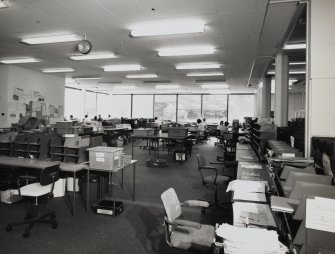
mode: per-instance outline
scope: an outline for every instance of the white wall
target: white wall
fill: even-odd
[[[305,93],[299,92],[295,93],[289,93],[288,106],[288,121],[290,121],[295,118],[295,113],[296,111],[305,110]],[[275,99],[275,98],[274,94],[271,94],[271,111],[274,111]]]
[[[8,66],[0,66],[0,127],[7,127],[10,125],[5,125],[5,124],[7,121],[8,116],[7,115],[8,95],[7,97],[8,90],[7,86],[8,80]]]
[[[44,98],[46,103],[53,105],[60,105],[64,107],[65,79],[61,77],[41,73],[14,66],[1,66],[0,71],[1,69],[0,76],[2,76],[2,72],[7,75],[7,82],[2,82],[2,78],[0,79],[1,85],[1,95],[5,95],[7,97],[6,116],[0,124],[0,127],[9,127],[11,123],[16,123],[18,120],[18,113],[15,117],[11,117],[7,114],[13,112],[13,108],[9,110],[9,107],[13,105],[13,93],[15,88],[21,88],[26,92],[31,93],[31,91],[38,91]],[[63,119],[63,113],[60,117],[60,119]]]

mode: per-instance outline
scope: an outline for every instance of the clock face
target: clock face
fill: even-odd
[[[83,54],[87,54],[91,51],[92,47],[91,43],[87,40],[83,40],[79,42],[77,46],[79,52]]]

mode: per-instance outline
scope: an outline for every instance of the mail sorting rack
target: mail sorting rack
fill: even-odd
[[[116,174],[117,172],[121,171],[122,175],[122,179],[121,188],[123,188],[123,169],[133,164],[133,200],[135,200],[135,184],[136,160],[129,160],[129,156],[126,156],[127,160],[123,158],[126,157],[122,154],[123,148],[107,147],[99,147],[95,147],[88,149],[89,151],[90,165],[87,170],[87,179],[89,179],[89,174],[90,170],[104,172],[108,172],[108,196],[111,197],[112,205],[112,213],[109,213],[114,216],[117,215],[116,206],[117,202],[115,197],[116,189]],[[89,198],[86,198],[86,208],[88,213],[89,207]],[[87,197],[89,197],[89,181],[87,181]],[[106,203],[105,200],[101,200],[98,202]]]

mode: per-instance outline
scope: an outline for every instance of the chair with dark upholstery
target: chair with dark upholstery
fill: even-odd
[[[197,154],[196,156],[198,163],[198,169],[200,173],[202,181],[202,184],[207,187],[207,188],[212,186],[215,188],[214,195],[214,203],[211,205],[220,206],[223,204],[218,201],[218,185],[223,185],[227,184],[230,180],[231,179],[229,176],[219,175],[219,169],[211,165],[223,165],[223,163],[219,162],[210,162],[208,165],[204,156],[200,154]]]
[[[209,206],[208,202],[195,200],[189,200],[181,204],[174,189],[170,188],[161,194],[161,200],[162,200],[165,213],[164,221],[164,225],[166,229],[166,241],[169,246],[181,249],[208,253],[212,250],[215,239],[215,230],[214,226],[209,225],[201,224],[200,223],[182,219],[182,214],[181,205],[204,207],[208,207]]]
[[[59,169],[58,165],[53,167],[48,167],[40,171],[39,182],[36,182],[21,186],[21,181],[27,181],[34,180],[36,177],[28,176],[20,176],[17,182],[18,186],[17,194],[23,197],[32,197],[35,201],[33,206],[31,210],[28,210],[25,220],[8,224],[6,227],[6,231],[12,231],[13,226],[28,224],[25,229],[23,235],[24,237],[28,237],[30,233],[31,228],[37,223],[44,223],[51,224],[52,228],[57,228],[57,222],[55,219],[55,212],[50,212],[43,215],[39,216],[38,212],[39,204],[39,200],[43,197],[47,198],[47,201],[53,197],[54,184],[59,178]],[[50,217],[50,219],[47,218]]]

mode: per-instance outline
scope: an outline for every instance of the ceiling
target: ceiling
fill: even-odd
[[[266,0],[10,0],[10,8],[0,9],[0,58],[29,56],[41,59],[39,63],[16,64],[23,68],[39,71],[43,68],[56,67],[72,67],[76,71],[71,73],[47,74],[52,75],[64,76],[70,80],[68,84],[77,87],[82,87],[104,91],[109,90],[113,85],[102,85],[97,83],[134,84],[140,89],[152,89],[155,84],[167,81],[181,85],[182,89],[192,92],[203,92],[197,82],[202,81],[226,81],[232,93],[239,93],[254,92],[257,84],[266,71],[276,53],[287,39],[293,26],[298,11],[301,6],[298,1]],[[185,35],[181,35],[134,38],[129,37],[129,27],[136,23],[146,21],[178,20],[197,19],[205,21],[206,25],[205,32]],[[77,42],[72,42],[37,45],[27,45],[20,42],[22,38],[53,34],[64,34],[75,33],[86,37],[93,44],[92,53],[100,51],[111,51],[118,55],[117,59],[102,60],[74,61],[69,59],[69,55],[78,54],[76,48]],[[210,62],[220,63],[225,77],[186,77],[186,70],[175,70],[175,64],[192,62]],[[215,47],[215,54],[211,55],[175,57],[157,57],[157,50],[166,47],[184,46],[211,45]],[[104,72],[102,67],[111,64],[125,64],[134,63],[142,65],[144,69],[135,73],[157,73],[159,77],[150,80],[136,79],[128,79],[124,76],[136,72]],[[78,81],[74,84],[72,78],[83,76],[99,76],[103,79],[96,81]],[[296,58],[301,57],[298,52]]]

